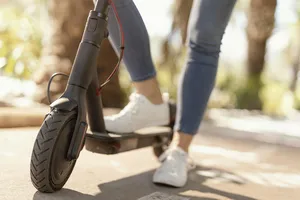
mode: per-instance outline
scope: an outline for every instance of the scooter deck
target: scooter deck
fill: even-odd
[[[114,154],[128,151],[154,145],[162,141],[167,141],[171,137],[173,132],[171,128],[167,127],[160,126],[158,127],[151,127],[142,129],[137,131],[133,133],[126,134],[104,133],[86,133],[86,139],[85,144],[86,150],[96,153],[105,154]]]

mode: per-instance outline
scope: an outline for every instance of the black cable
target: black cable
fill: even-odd
[[[52,103],[51,99],[50,90],[51,84],[54,78],[59,75],[67,77],[68,77],[70,76],[64,73],[58,72],[59,73],[55,73],[50,77],[47,88],[47,97],[50,105]]]

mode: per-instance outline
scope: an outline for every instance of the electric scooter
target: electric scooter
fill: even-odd
[[[41,192],[51,193],[61,189],[67,181],[84,146],[89,151],[101,154],[115,154],[145,147],[153,146],[154,154],[159,157],[168,147],[173,137],[173,132],[172,128],[174,123],[176,109],[174,103],[169,103],[170,111],[170,122],[169,126],[152,127],[143,129],[129,134],[119,134],[107,132],[105,128],[101,98],[101,88],[108,83],[110,79],[118,68],[124,53],[124,39],[119,17],[113,1],[109,0],[98,0],[95,4],[94,10],[90,11],[83,36],[71,71],[65,91],[59,98],[50,104],[50,112],[46,115],[43,123],[37,135],[32,152],[30,168],[31,179],[35,188]],[[102,40],[108,36],[107,23],[108,13],[109,9],[113,9],[118,22],[121,35],[121,46],[119,62],[107,80],[99,87],[99,82],[96,70],[96,62]],[[53,78],[58,75],[67,75],[59,73],[55,73],[51,78],[48,85],[48,98],[51,100],[49,96],[49,89]]]

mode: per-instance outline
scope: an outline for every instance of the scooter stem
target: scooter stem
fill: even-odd
[[[97,71],[97,58],[99,53],[102,40],[108,36],[107,25],[108,0],[98,0],[95,6],[95,10],[91,11],[90,12],[83,35],[72,69],[68,82],[67,87],[61,98],[51,104],[51,107],[63,110],[73,109],[77,108],[77,118],[74,132],[72,137],[67,156],[70,160],[78,158],[86,131],[87,127],[86,118],[86,103],[88,106],[88,111],[91,129],[93,131],[105,133],[105,125],[104,123],[101,99],[96,93],[98,85],[97,80],[98,80]]]

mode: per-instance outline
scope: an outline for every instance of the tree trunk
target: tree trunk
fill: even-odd
[[[172,30],[173,34],[177,29],[179,29],[181,36],[182,40],[182,44],[184,45],[186,41],[187,35],[188,24],[191,10],[193,2],[193,0],[176,0],[175,3],[174,7],[173,16]]]
[[[274,23],[275,19],[274,17],[276,6],[276,0],[251,0],[249,13],[248,18],[247,34],[248,40],[248,55],[247,66],[248,78],[245,90],[242,94],[240,101],[240,107],[247,109],[262,109],[262,103],[259,97],[259,90],[262,88],[261,75],[264,68],[266,48],[266,44],[268,39],[272,33],[274,27]]]
[[[41,61],[42,65],[40,69],[34,74],[34,79],[39,89],[36,91],[35,100],[40,102],[47,103],[46,92],[46,86],[51,75],[56,72],[63,72],[69,74],[82,36],[89,10],[93,9],[93,0],[50,0],[48,8],[49,8],[49,15],[51,20],[52,32],[50,38],[50,43],[45,46],[43,50],[43,56]],[[103,41],[100,55],[98,59],[98,66],[99,84],[104,81],[106,77],[110,74],[118,59],[108,40]],[[103,103],[104,107],[122,107],[123,105],[124,96],[121,90],[118,78],[118,74],[117,74],[106,87],[102,90]],[[66,86],[67,80],[63,77],[58,77],[53,80],[51,90],[51,94],[56,96],[63,92]]]
[[[186,41],[187,37],[187,32],[189,19],[192,6],[194,0],[175,0],[173,5],[172,14],[172,24],[171,29],[167,37],[162,41],[161,50],[161,55],[160,59],[158,63],[158,68],[163,69],[167,69],[167,76],[169,79],[169,92],[172,98],[176,96],[177,88],[176,90],[177,79],[176,75],[177,75],[180,68],[182,64],[179,64],[185,49],[184,45]],[[173,48],[171,43],[172,37],[179,31],[181,38],[181,44],[180,48]]]
[[[266,43],[268,39],[271,35],[274,27],[275,18],[276,0],[252,0],[250,4],[250,9],[249,11],[247,32],[248,40],[248,63],[247,61],[248,72],[250,76],[255,75],[259,75],[262,73],[264,66],[264,60],[266,49]]]
[[[167,38],[163,41],[162,48],[162,54],[163,54],[160,62],[159,65],[164,65],[173,60],[182,52],[177,52],[175,53],[170,50],[170,44],[169,44],[172,37],[179,30],[181,37],[182,42],[181,40],[182,47],[185,43],[187,38],[187,32],[189,19],[192,6],[193,2],[193,0],[175,0],[173,7],[172,14],[173,19],[171,29],[169,34]],[[170,64],[173,65],[174,63]]]

